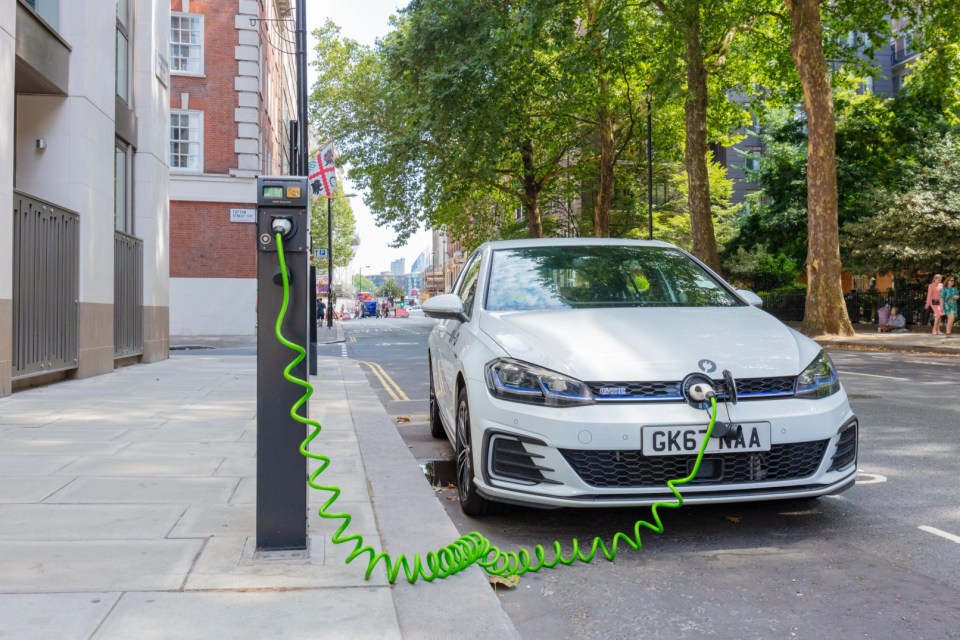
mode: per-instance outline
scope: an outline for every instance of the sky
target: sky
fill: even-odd
[[[408,5],[408,0],[307,0],[308,50],[312,54],[317,43],[311,32],[329,19],[341,27],[343,36],[371,46],[377,38],[389,32],[388,18],[398,9]],[[431,245],[431,232],[422,229],[411,237],[406,246],[396,249],[388,247],[397,236],[390,227],[377,227],[373,216],[363,201],[363,193],[354,187],[348,179],[344,182],[346,193],[357,193],[360,197],[350,199],[355,216],[360,243],[350,269],[353,274],[361,270],[368,274],[389,271],[391,261],[401,258],[406,258],[405,268],[407,272],[421,252]],[[312,66],[308,80],[312,87],[315,78]]]

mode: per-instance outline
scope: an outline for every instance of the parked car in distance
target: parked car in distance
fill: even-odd
[[[455,447],[460,504],[464,512],[474,517],[495,511],[501,502],[547,507],[636,507],[671,497],[665,481],[688,476],[709,422],[708,407],[691,396],[692,385],[705,382],[715,388],[719,405],[717,433],[728,432],[725,438],[711,438],[696,478],[682,490],[687,503],[714,503],[814,497],[842,491],[854,484],[857,467],[858,424],[830,357],[815,343],[763,311],[755,293],[736,290],[687,252],[665,242],[582,238],[492,242],[480,246],[467,261],[450,294],[433,297],[423,303],[424,314],[438,320],[428,339],[431,434],[449,439]]]

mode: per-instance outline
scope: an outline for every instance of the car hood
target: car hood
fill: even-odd
[[[816,343],[787,327],[772,316],[753,306],[723,308],[639,308],[483,313],[479,327],[511,357],[554,370],[584,381],[674,381],[701,370],[698,366],[703,359],[717,364],[712,376],[717,379],[726,368],[737,378],[795,376],[815,358],[820,349]]]

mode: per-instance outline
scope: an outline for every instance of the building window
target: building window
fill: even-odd
[[[203,138],[203,121],[201,112],[171,111],[170,144],[170,169],[174,171],[203,172],[202,144]]]
[[[115,71],[116,75],[115,79],[116,95],[129,105],[129,77],[130,73],[129,56],[129,19],[128,0],[117,0],[116,7],[116,62]]]
[[[59,31],[59,8],[60,0],[25,0],[26,4],[36,12],[39,17],[43,19],[46,23],[54,29]]]
[[[115,151],[115,229],[125,233],[132,233],[132,222],[130,214],[129,193],[130,175],[128,157],[128,146],[118,141]]]
[[[203,39],[204,33],[203,16],[195,14],[173,13],[171,17],[170,50],[170,56],[171,72],[199,75],[203,73]]]

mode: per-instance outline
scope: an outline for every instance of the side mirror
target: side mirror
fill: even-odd
[[[737,292],[749,305],[761,308],[763,307],[763,301],[758,295],[751,291],[742,289],[738,289]]]
[[[463,322],[467,320],[462,301],[456,294],[445,294],[430,298],[422,304],[422,309],[425,315],[432,318],[445,320],[448,319]]]

